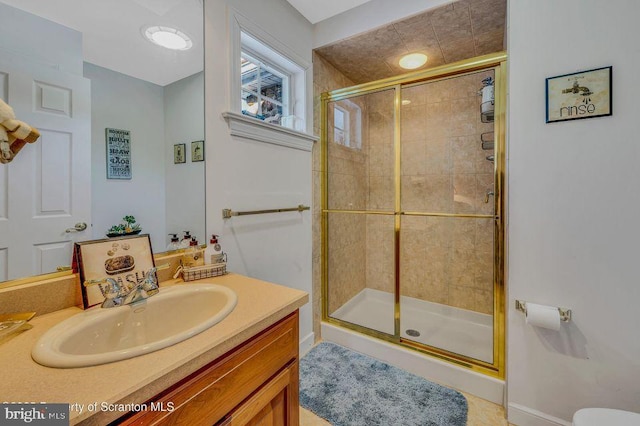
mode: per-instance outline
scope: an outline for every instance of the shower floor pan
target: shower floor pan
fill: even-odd
[[[490,363],[493,363],[493,316],[409,297],[401,296],[401,337],[410,340]],[[367,288],[359,293],[334,312],[331,317],[393,335],[394,331],[394,294]]]

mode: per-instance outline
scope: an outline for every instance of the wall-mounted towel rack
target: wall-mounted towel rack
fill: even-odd
[[[239,216],[260,214],[273,213],[287,212],[296,211],[301,212],[306,210],[310,210],[310,207],[301,204],[296,207],[289,208],[271,209],[266,210],[246,211],[239,212],[228,209],[222,209],[222,215],[223,219],[227,219],[233,216]]]

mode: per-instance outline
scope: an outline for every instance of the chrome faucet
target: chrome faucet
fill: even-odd
[[[102,304],[102,308],[108,308],[130,304],[146,299],[160,292],[156,276],[157,267],[152,267],[146,274],[144,279],[136,284],[128,285],[124,285],[112,278],[107,277],[97,280],[90,280],[84,282],[85,287],[96,284],[98,285],[105,299]]]

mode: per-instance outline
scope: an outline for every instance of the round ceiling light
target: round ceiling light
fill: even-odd
[[[174,28],[161,26],[152,26],[147,28],[144,32],[145,37],[150,41],[160,46],[173,50],[189,50],[193,45],[192,40],[184,33]]]
[[[424,65],[427,61],[427,55],[420,53],[413,53],[404,56],[400,59],[399,64],[402,68],[409,69],[415,69],[420,67]]]

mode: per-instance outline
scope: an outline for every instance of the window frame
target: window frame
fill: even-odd
[[[241,67],[241,55],[243,51],[251,52],[270,65],[279,62],[275,68],[285,71],[291,75],[289,87],[289,118],[286,125],[278,126],[298,132],[306,133],[311,130],[313,123],[312,107],[311,103],[312,75],[311,61],[306,60],[274,37],[246,18],[235,9],[229,8],[230,45],[230,61],[231,67],[229,76],[230,88],[228,111],[237,114],[241,114],[242,96]],[[256,52],[263,46],[268,49],[268,53]],[[257,121],[262,121],[249,116],[247,117]]]

